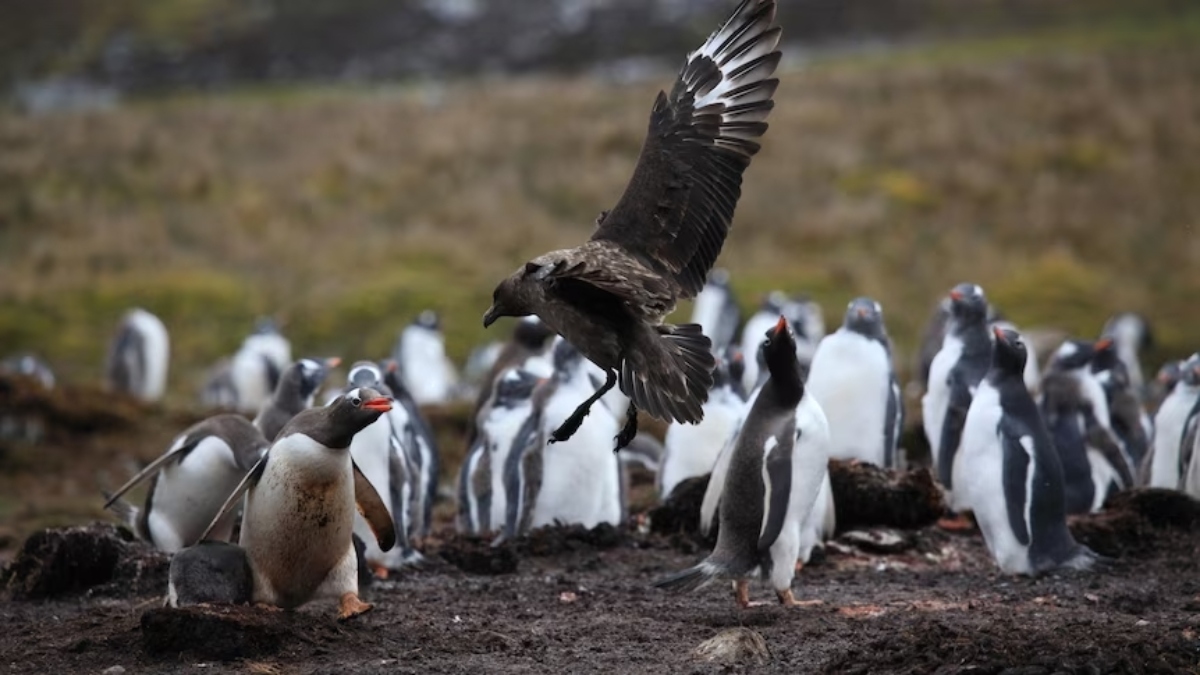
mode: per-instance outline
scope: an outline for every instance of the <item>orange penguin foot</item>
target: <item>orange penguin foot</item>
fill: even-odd
[[[974,529],[974,523],[967,515],[959,513],[952,517],[942,517],[937,523],[938,527],[947,531],[960,532],[966,532]]]
[[[355,593],[350,592],[342,595],[339,604],[338,621],[345,621],[366,613],[373,609],[373,605],[362,601]]]
[[[752,606],[749,597],[749,584],[748,580],[739,580],[735,582],[735,599],[738,605],[744,609]]]
[[[796,600],[791,589],[789,588],[777,592],[777,596],[779,600],[779,604],[786,607],[807,607],[824,605],[824,601],[818,599],[814,600],[800,601]]]
[[[369,564],[371,569],[375,577],[382,580],[388,579],[390,572],[386,566],[382,564],[373,562]]]

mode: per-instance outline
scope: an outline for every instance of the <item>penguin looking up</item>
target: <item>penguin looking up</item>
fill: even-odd
[[[994,328],[995,344],[991,368],[974,395],[964,428],[959,460],[954,464],[956,492],[959,502],[973,511],[988,548],[999,567],[1006,573],[1034,575],[1058,568],[1088,569],[1100,558],[1089,549],[1077,543],[1068,529],[1062,465],[1052,439],[1022,376],[1028,354],[1016,331]]]
[[[112,390],[129,394],[145,402],[159,401],[165,393],[169,360],[169,341],[167,331],[162,321],[154,315],[140,308],[135,308],[126,313],[122,319],[110,347],[106,364],[106,384]]]
[[[739,307],[731,286],[729,272],[721,268],[715,268],[709,273],[707,282],[694,301],[691,323],[700,324],[703,333],[712,340],[712,348],[715,353],[720,353],[733,343],[741,320]]]
[[[664,444],[665,448],[658,475],[659,498],[665,500],[679,483],[689,478],[711,473],[722,449],[735,434],[745,412],[746,403],[741,391],[741,383],[736,377],[742,358],[740,351],[729,357],[718,359],[713,374],[713,386],[704,407],[704,418],[696,425],[671,422],[666,432]]]
[[[297,361],[285,368],[270,400],[263,405],[254,420],[254,425],[260,429],[266,439],[273,440],[291,418],[299,412],[312,406],[316,393],[328,375],[329,370],[340,364],[340,359],[335,357],[323,360],[303,359]]]
[[[1154,432],[1150,462],[1149,487],[1178,489],[1181,479],[1181,446],[1187,434],[1189,424],[1194,417],[1193,412],[1200,404],[1200,352],[1191,356],[1182,366],[1178,382],[1160,406],[1154,418]]]
[[[830,455],[832,459],[857,460],[888,468],[896,465],[896,450],[902,424],[901,398],[891,355],[891,345],[884,326],[881,306],[871,298],[859,297],[849,304],[841,328],[821,341],[814,356],[806,386],[808,393],[818,401],[828,420],[831,438]]]
[[[1103,327],[1101,335],[1113,339],[1118,359],[1124,364],[1131,385],[1136,392],[1141,393],[1144,387],[1145,382],[1139,356],[1141,352],[1153,346],[1153,337],[1147,318],[1135,312],[1121,312],[1110,318]]]
[[[989,322],[991,328],[1012,331],[1019,335],[1025,347],[1027,355],[1025,368],[1023,372],[1023,380],[1027,389],[1032,393],[1039,391],[1041,375],[1037,353],[1034,346],[1012,322],[1004,320],[993,320]]]
[[[221,507],[221,500],[232,491],[255,464],[269,445],[257,427],[240,415],[222,414],[201,421],[180,434],[165,453],[106,498],[104,508],[110,509],[142,539],[170,554],[196,543]],[[135,507],[120,499],[125,493],[148,478],[151,482],[142,508]],[[234,520],[231,516],[217,522],[211,533],[220,541],[228,541],[232,534]]]
[[[263,318],[257,322],[253,333],[247,336],[231,360],[228,377],[232,385],[236,411],[246,414],[256,414],[272,395],[285,368],[292,362],[290,342],[280,334],[277,326],[271,319]]]
[[[1098,351],[1111,348],[1113,342],[1106,338],[1096,343],[1076,340],[1065,342],[1050,359],[1042,385],[1039,406],[1062,463],[1067,513],[1071,515],[1098,511],[1111,491],[1132,487],[1134,481],[1132,471],[1112,430],[1108,405],[1102,386],[1091,370],[1091,364]]]
[[[971,283],[961,283],[950,292],[950,320],[942,347],[931,364],[928,388],[922,399],[924,430],[930,445],[932,459],[939,480],[948,493],[947,502],[952,512],[960,511],[953,498],[953,463],[959,447],[963,426],[975,390],[991,365],[992,335],[988,327],[988,304],[982,288]],[[969,529],[970,522],[962,517],[944,520],[939,524],[946,529]]]
[[[408,326],[401,332],[393,354],[393,359],[397,362],[401,381],[418,405],[439,404],[449,402],[454,396],[458,381],[454,366],[446,355],[444,339],[438,314],[431,310],[425,310]]]
[[[386,551],[393,547],[397,536],[392,518],[377,492],[355,464],[348,450],[354,436],[392,409],[390,399],[369,388],[353,389],[328,406],[303,410],[286,425],[268,451],[225,502],[221,518],[246,495],[240,538],[253,574],[253,601],[291,609],[315,599],[334,598],[339,602],[338,619],[347,620],[373,608],[359,598],[358,561],[352,536],[356,507],[369,524],[381,548]]]
[[[1140,467],[1149,451],[1150,439],[1153,433],[1153,423],[1142,404],[1139,389],[1134,387],[1129,377],[1126,365],[1119,357],[1118,351],[1115,347],[1097,351],[1092,363],[1092,373],[1101,385],[1109,408],[1111,427],[1121,446],[1128,464],[1135,471]]]
[[[782,605],[797,605],[790,587],[800,549],[801,525],[809,518],[827,472],[829,429],[818,402],[805,391],[794,339],[787,319],[782,315],[766,339],[765,354],[770,376],[756,398],[732,450],[720,500],[718,541],[712,553],[698,565],[656,583],[657,587],[676,592],[692,591],[718,578],[734,579],[738,605],[750,606],[748,578],[758,573],[770,581]]]

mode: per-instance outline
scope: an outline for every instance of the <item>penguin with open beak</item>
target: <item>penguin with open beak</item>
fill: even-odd
[[[253,601],[293,609],[315,599],[336,598],[339,602],[338,618],[345,620],[369,611],[373,606],[359,599],[358,562],[352,539],[355,505],[368,523],[384,552],[395,545],[397,535],[392,517],[377,492],[354,463],[348,450],[353,436],[391,410],[392,400],[369,387],[351,390],[329,406],[302,411],[286,425],[268,451],[224,504],[222,513],[229,511],[246,494],[240,542],[248,557],[253,578]]]

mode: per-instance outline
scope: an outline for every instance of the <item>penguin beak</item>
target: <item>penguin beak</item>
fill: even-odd
[[[386,413],[392,409],[392,399],[385,397],[380,397],[366,401],[362,405],[363,409],[378,412]]]
[[[1113,344],[1112,338],[1105,338],[1100,340],[1094,344],[1094,349],[1099,352],[1110,348]]]
[[[495,322],[498,317],[498,311],[495,305],[492,305],[483,316],[483,327],[486,329]]]
[[[338,357],[332,357],[325,360],[325,364],[326,368],[331,369],[335,368],[339,366],[342,360]]]
[[[867,309],[864,307],[859,307],[856,311],[857,316],[860,318],[865,318],[867,315]]]
[[[787,333],[788,327],[788,321],[784,316],[780,316],[780,317],[774,329],[774,336],[778,337]]]
[[[950,292],[949,297],[954,301],[961,301],[964,297],[963,293],[955,289]]]
[[[1005,342],[1004,334],[1002,329],[998,327],[993,327],[993,332],[995,337],[998,341]]]

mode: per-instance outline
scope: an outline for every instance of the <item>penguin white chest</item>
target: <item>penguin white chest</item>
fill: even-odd
[[[355,508],[350,455],[346,450],[331,450],[302,434],[294,434],[276,442],[259,483],[247,494],[241,543],[248,553],[255,578],[255,599],[286,607],[296,607],[310,600],[352,546],[351,538]]]
[[[885,457],[885,422],[891,378],[891,366],[884,346],[853,331],[840,330],[821,341],[813,359],[807,389],[819,403],[828,421],[831,437],[830,458],[848,460],[857,459],[883,466]]]
[[[516,436],[532,411],[532,404],[526,401],[511,408],[498,408],[490,411],[483,425],[483,429],[486,440],[484,452],[488,453],[490,468],[491,499],[489,521],[492,527],[498,527],[505,522],[507,515],[507,498],[505,482],[506,469]]]
[[[612,450],[612,441],[619,429],[616,419],[603,408],[595,406],[575,435],[566,441],[547,445],[543,450],[542,484],[533,508],[531,527],[539,527],[559,521],[593,527],[602,522],[617,524],[620,520],[619,458]],[[580,401],[591,393],[590,387],[570,386],[558,390],[546,407],[543,420],[546,436],[562,420],[568,417]]]
[[[923,424],[935,466],[940,452],[941,435],[951,395],[948,379],[952,370],[961,358],[963,347],[962,339],[948,334],[944,340],[942,348],[935,357],[931,365],[927,391],[922,399]]]
[[[221,507],[220,502],[238,486],[243,474],[237,466],[232,450],[224,440],[214,435],[202,440],[178,462],[166,466],[157,477],[148,523],[152,540],[163,551],[174,552],[195,543]],[[215,530],[216,538],[227,539],[231,533],[232,520]]]
[[[668,428],[664,442],[665,452],[660,473],[660,496],[665,499],[677,484],[686,479],[712,472],[720,453],[738,431],[743,414],[743,402],[726,389],[713,392],[709,401],[704,407],[704,417],[698,425],[673,423]]]

